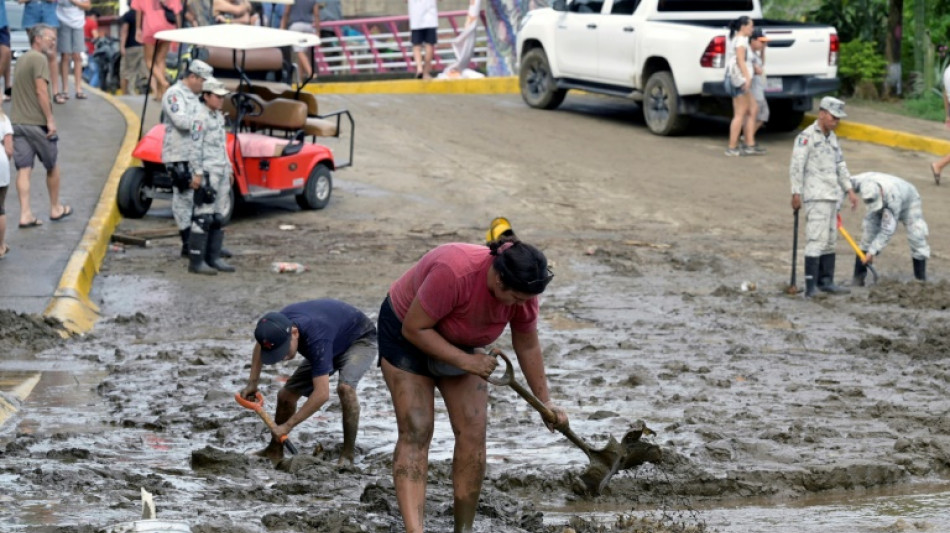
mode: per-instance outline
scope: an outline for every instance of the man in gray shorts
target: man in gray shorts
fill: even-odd
[[[357,384],[377,357],[377,334],[375,325],[363,312],[348,304],[334,299],[319,299],[289,305],[279,312],[269,312],[258,321],[255,331],[255,344],[248,384],[240,393],[242,397],[253,401],[258,391],[258,382],[263,364],[271,365],[294,358],[299,352],[305,360],[280,390],[274,419],[277,427],[268,446],[256,454],[269,458],[275,463],[283,459],[283,448],[280,439],[322,407],[329,398],[329,375],[339,371],[337,391],[341,402],[343,430],[343,446],[338,465],[352,465],[355,454],[355,444],[359,423],[360,407],[356,391]],[[302,395],[308,398],[298,411],[297,402]]]
[[[20,214],[19,227],[24,228],[42,225],[30,207],[30,179],[35,157],[39,158],[47,172],[47,185],[50,201],[50,220],[60,220],[72,213],[71,206],[59,203],[60,175],[57,160],[57,147],[58,135],[52,111],[52,90],[48,58],[56,53],[56,29],[44,24],[37,24],[29,29],[31,49],[20,57],[17,62],[10,116],[14,132],[14,161],[16,169],[16,183],[20,204]]]

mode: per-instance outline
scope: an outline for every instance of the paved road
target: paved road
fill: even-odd
[[[17,226],[20,213],[18,195],[12,183],[6,198],[7,226],[6,239],[12,250],[0,263],[0,300],[2,307],[25,313],[40,314],[45,309],[58,283],[68,259],[79,241],[101,193],[125,133],[125,121],[115,107],[103,98],[88,91],[89,99],[82,101],[71,98],[65,105],[54,105],[54,113],[60,133],[61,201],[73,207],[73,215],[61,221],[49,221],[49,200],[45,184],[45,170],[37,160],[31,182],[31,203],[33,210],[44,224],[39,227],[22,229]],[[9,103],[3,107],[9,112]]]

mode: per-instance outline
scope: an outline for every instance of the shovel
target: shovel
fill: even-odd
[[[848,232],[843,226],[840,214],[837,214],[837,228],[842,235],[846,240],[859,258],[863,263],[866,262],[866,254],[861,250]],[[869,264],[864,264],[872,274],[873,281],[872,284],[877,284],[878,280],[878,275],[873,265]]]
[[[794,212],[793,237],[792,259],[790,283],[784,292],[793,295],[798,293],[798,289],[796,280],[797,266],[797,252],[799,228],[799,210],[795,209]]]
[[[580,492],[596,495],[601,493],[612,477],[620,470],[634,467],[646,462],[658,462],[661,457],[659,446],[638,441],[642,434],[651,435],[655,433],[644,425],[640,428],[628,431],[620,443],[611,436],[606,446],[600,449],[594,449],[565,425],[564,427],[554,427],[587,455],[590,464],[580,475],[581,488]],[[494,349],[491,354],[500,358],[506,363],[506,370],[501,378],[488,377],[488,381],[495,386],[509,386],[541,414],[544,420],[553,424],[557,419],[557,415],[527,389],[515,380],[512,363],[504,353]]]
[[[236,401],[245,408],[255,411],[268,427],[272,433],[276,435],[276,425],[269,415],[265,412],[263,407],[264,399],[261,393],[257,391],[255,403],[242,397],[240,393],[235,394]],[[298,453],[296,448],[289,439],[287,435],[282,435],[279,440],[291,455],[295,455]]]

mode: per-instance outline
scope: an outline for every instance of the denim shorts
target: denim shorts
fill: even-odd
[[[723,82],[727,93],[730,97],[735,98],[747,92],[744,86],[745,85],[736,87],[732,84],[731,80],[727,79]]]
[[[40,23],[44,23],[54,28],[58,28],[60,24],[56,12],[57,2],[48,2],[41,0],[32,0],[23,6],[22,27],[28,29]]]

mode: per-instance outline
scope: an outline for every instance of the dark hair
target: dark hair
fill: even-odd
[[[93,16],[97,18],[101,15],[98,9],[94,8],[91,9],[87,11],[87,16]]]
[[[729,27],[730,33],[728,38],[732,39],[740,28],[746,25],[751,21],[750,17],[746,16],[741,16],[736,19],[730,22]]]
[[[514,237],[505,237],[489,244],[490,252],[494,257],[492,266],[499,275],[503,285],[512,290],[528,294],[541,294],[554,276],[549,269],[547,260],[543,253],[533,246],[522,242]]]

